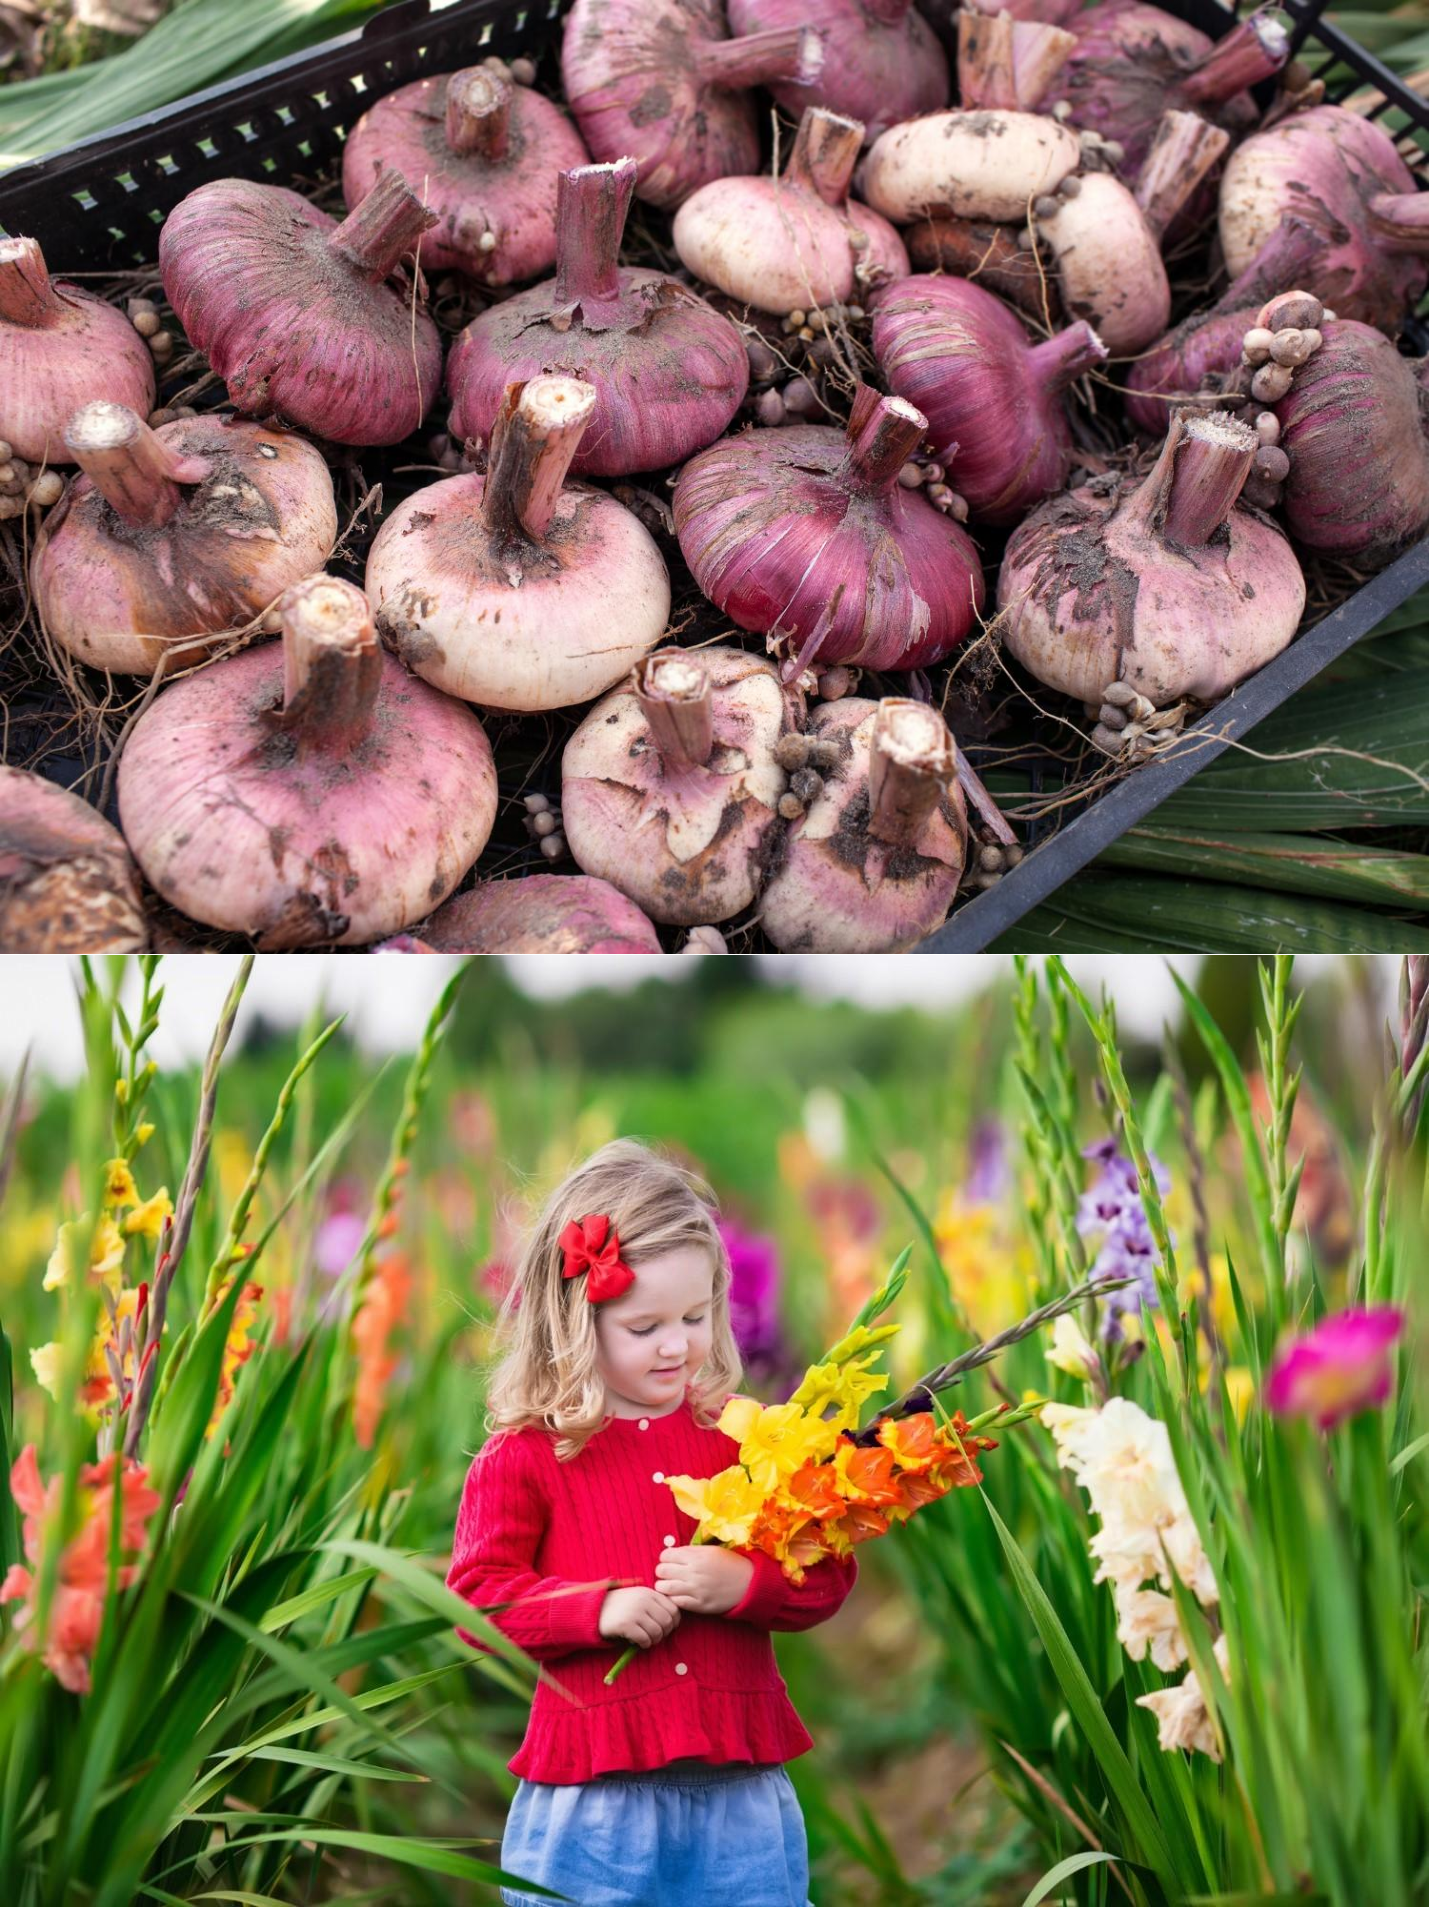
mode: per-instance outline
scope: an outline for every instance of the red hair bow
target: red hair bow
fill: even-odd
[[[592,1304],[619,1296],[634,1282],[634,1272],[621,1259],[618,1235],[610,1228],[608,1215],[591,1214],[568,1224],[560,1235],[559,1243],[564,1255],[563,1277],[571,1278],[588,1272],[586,1295]]]

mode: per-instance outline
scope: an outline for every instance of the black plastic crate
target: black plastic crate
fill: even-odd
[[[347,128],[377,97],[426,74],[450,71],[488,54],[537,60],[543,85],[554,86],[564,0],[404,0],[370,19],[364,28],[214,87],[0,176],[0,229],[40,236],[53,275],[112,272],[154,262],[162,219],[190,190],[212,178],[236,175],[300,188],[337,168]],[[1348,598],[1192,727],[1166,755],[1139,767],[1076,811],[994,887],[963,903],[918,952],[979,952],[1354,643],[1429,579],[1428,537]],[[1321,16],[1327,0],[1284,0],[1298,56],[1318,78],[1341,66],[1356,76],[1348,87],[1330,87],[1331,99],[1364,84],[1385,96],[1371,117],[1397,109],[1412,126],[1429,130],[1429,105]],[[1216,0],[1158,0],[1215,38],[1229,29],[1236,17]],[[364,463],[381,479],[391,453],[363,452]]]

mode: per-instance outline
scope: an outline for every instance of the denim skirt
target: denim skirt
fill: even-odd
[[[508,1815],[501,1848],[502,1869],[564,1895],[583,1907],[809,1907],[806,1829],[792,1784],[782,1764],[715,1764],[681,1761],[656,1770],[611,1773],[580,1784],[548,1784],[521,1780]],[[503,1887],[499,1898],[510,1907],[548,1907],[538,1894]]]

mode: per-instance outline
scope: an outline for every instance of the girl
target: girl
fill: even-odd
[[[741,1372],[729,1321],[730,1270],[709,1189],[690,1172],[629,1140],[600,1149],[551,1195],[522,1254],[497,1327],[512,1345],[488,1387],[488,1440],[469,1467],[446,1582],[474,1606],[502,1605],[488,1619],[555,1675],[538,1683],[524,1741],[508,1767],[521,1777],[503,1835],[501,1867],[588,1907],[809,1907],[805,1826],[784,1763],[813,1746],[777,1669],[769,1632],[809,1628],[835,1613],[857,1578],[855,1559],[822,1559],[796,1588],[768,1555],[688,1543],[696,1524],[676,1506],[665,1475],[709,1476],[737,1461],[738,1446],[714,1425]],[[639,1652],[610,1687],[602,1680],[628,1642]],[[502,1890],[507,1907],[540,1907],[534,1893]]]

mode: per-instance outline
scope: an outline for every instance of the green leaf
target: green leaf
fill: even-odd
[[[1421,907],[1429,903],[1429,855],[1366,849],[1311,835],[1193,831],[1164,822],[1159,812],[1156,822],[1132,828],[1099,857],[1095,867],[1133,867],[1149,871],[1372,905]]]
[[[1248,893],[1245,889],[1190,879],[1089,873],[1065,884],[1050,900],[1033,909],[992,944],[991,951],[1021,953],[1131,952],[1267,953],[1271,952],[1404,953],[1429,951],[1429,929],[1405,923],[1387,914],[1272,892]]]
[[[1101,1702],[1053,1606],[1032,1569],[1022,1549],[1000,1517],[985,1489],[981,1493],[1016,1585],[1030,1613],[1071,1712],[1098,1763],[1113,1798],[1146,1865],[1152,1868],[1173,1896],[1180,1892],[1170,1852],[1157,1820],[1126,1753],[1111,1726]]]
[[[176,1532],[175,1574],[188,1590],[209,1594],[230,1562],[245,1520],[265,1480],[288,1425],[293,1395],[306,1364],[312,1339],[311,1334],[295,1348],[255,1420],[251,1412],[245,1416],[230,1458],[223,1458],[223,1438],[217,1434],[208,1442],[185,1501],[185,1514]]]
[[[152,1430],[149,1452],[150,1484],[165,1498],[161,1518],[167,1517],[183,1479],[198,1453],[217,1397],[223,1355],[234,1311],[244,1290],[244,1277],[235,1274],[226,1293],[200,1329],[173,1381],[160,1427]]]
[[[1215,831],[1223,829],[1278,832],[1365,827],[1429,819],[1424,735],[1429,732],[1429,677],[1378,677],[1361,682],[1317,683],[1295,695],[1249,734],[1246,751],[1234,747],[1212,762],[1156,811],[1157,824]]]
[[[0,166],[10,166],[155,109],[299,45],[328,36],[380,9],[381,0],[366,0],[360,7],[347,0],[233,0],[183,0],[130,47],[94,64],[0,88]]]
[[[1022,1907],[1038,1907],[1061,1882],[1094,1865],[1117,1862],[1118,1857],[1100,1850],[1081,1852],[1068,1857],[1045,1873],[1023,1900]]]
[[[326,1580],[277,1605],[267,1613],[261,1625],[268,1633],[274,1633],[349,1591],[360,1587],[379,1576],[379,1570],[369,1565]]]
[[[263,1746],[334,1723],[342,1719],[343,1712],[335,1707],[305,1711],[301,1714],[266,1726],[260,1733],[229,1749],[214,1751],[225,1767],[234,1765],[254,1754]],[[352,1699],[359,1709],[371,1709],[405,1699],[407,1695],[445,1676],[454,1674],[462,1665],[453,1661],[373,1690],[359,1692]]]
[[[1407,1446],[1396,1454],[1389,1464],[1389,1476],[1395,1476],[1411,1462],[1416,1455],[1429,1446],[1429,1431],[1426,1431]]]
[[[1243,1069],[1217,1023],[1197,994],[1173,968],[1171,973],[1189,1018],[1216,1069],[1238,1137],[1243,1170],[1257,1229],[1272,1326],[1278,1329],[1283,1278],[1282,1252],[1275,1220],[1275,1199]]]
[[[185,1599],[200,1608],[214,1620],[234,1630],[283,1670],[294,1687],[305,1688],[339,1710],[361,1730],[383,1744],[395,1757],[402,1757],[402,1746],[383,1724],[363,1712],[349,1696],[313,1665],[310,1655],[265,1632],[229,1606],[216,1604],[205,1598],[181,1593]],[[429,1778],[459,1801],[461,1794],[459,1786],[449,1781],[438,1765],[429,1762],[409,1744],[407,1755],[428,1773]]]
[[[1186,1895],[1183,1907],[1327,1907],[1326,1897],[1322,1893],[1301,1891],[1264,1893],[1257,1891],[1235,1891],[1210,1894],[1201,1893]]]
[[[277,1897],[240,1890],[220,1890],[196,1895],[192,1897],[195,1901],[222,1901],[240,1903],[245,1907],[291,1907],[291,1904],[280,1901]]]
[[[351,1758],[323,1754],[295,1748],[281,1749],[271,1747],[255,1751],[252,1758],[321,1769],[332,1774],[350,1775],[359,1779],[422,1784],[427,1778],[419,1772]]]
[[[348,1831],[309,1824],[286,1830],[229,1839],[227,1851],[274,1842],[291,1843],[312,1842],[317,1845],[346,1848],[424,1870],[510,1888],[520,1887],[527,1892],[560,1901],[568,1898],[493,1865],[462,1856],[451,1850],[463,1846],[489,1844],[491,1837],[469,1837],[462,1839],[418,1839],[402,1836]]]

